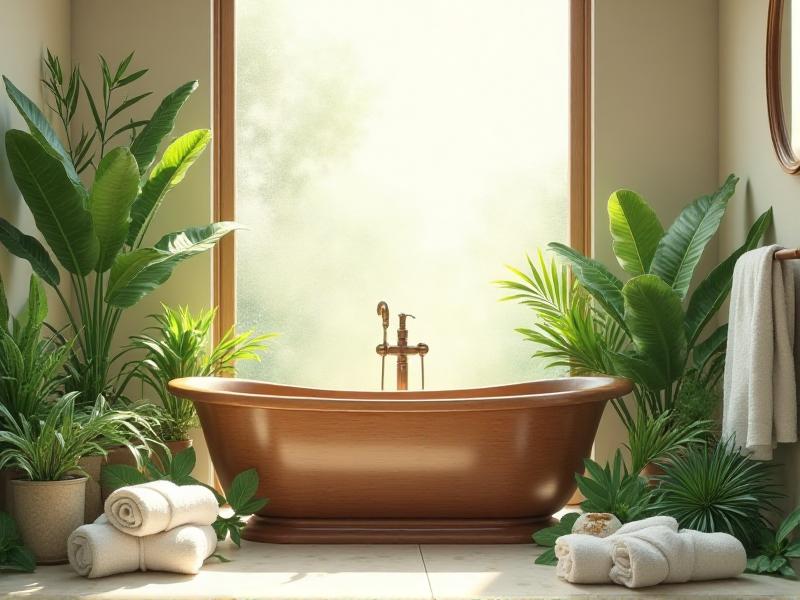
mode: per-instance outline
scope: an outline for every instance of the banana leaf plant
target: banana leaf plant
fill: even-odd
[[[11,172],[46,246],[0,217],[0,242],[14,255],[29,262],[34,272],[58,294],[75,339],[68,389],[82,392],[81,401],[91,404],[100,393],[113,401],[123,391],[116,388],[110,371],[115,358],[110,356],[113,337],[123,312],[165,282],[182,261],[212,248],[218,240],[238,227],[234,222],[219,222],[165,234],[152,247],[142,244],[166,195],[178,184],[212,139],[210,130],[193,130],[170,142],[157,161],[160,144],[171,134],[179,111],[197,86],[197,81],[186,82],[165,97],[148,120],[130,120],[119,127],[120,117],[147,94],[115,99],[128,85],[142,77],[146,69],[128,74],[132,53],[113,70],[101,56],[102,99],[95,100],[76,66],[67,78],[58,60],[48,52],[45,62],[50,77],[43,82],[52,96],[65,131],[69,133],[82,88],[94,120],[94,132],[89,136],[84,129],[75,144],[67,134],[65,146],[40,109],[7,78],[3,78],[8,96],[23,118],[29,131],[11,130],[5,134],[5,146]],[[83,184],[79,171],[88,179],[88,167],[97,165],[90,185]],[[128,144],[109,148],[126,133],[131,137]],[[62,290],[62,274],[68,285]]]
[[[723,374],[728,325],[723,324],[705,333],[730,292],[735,261],[744,253],[757,247],[772,219],[772,208],[760,215],[750,228],[744,243],[713,269],[689,294],[694,272],[709,241],[716,234],[738,180],[731,174],[717,191],[692,201],[665,231],[651,206],[638,194],[629,190],[617,190],[607,201],[613,252],[628,280],[619,279],[606,265],[561,243],[552,242],[547,247],[563,261],[560,265],[554,258],[549,264],[540,253],[536,263],[528,257],[528,271],[507,267],[518,279],[495,282],[514,293],[502,299],[517,301],[532,308],[539,316],[533,327],[517,329],[524,336],[541,347],[533,355],[547,359],[550,366],[566,367],[576,374],[606,374],[632,378],[637,408],[653,420],[666,411],[673,411],[682,383],[690,377],[709,387],[716,385]],[[638,422],[620,398],[613,405],[629,430],[635,430]]]

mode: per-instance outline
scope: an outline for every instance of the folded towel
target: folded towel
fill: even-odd
[[[70,564],[79,575],[92,578],[137,571],[164,571],[185,574],[197,574],[205,559],[215,552],[217,541],[212,526],[183,525],[164,532],[144,537],[136,537],[128,535],[111,526],[105,516],[101,515],[94,523],[80,526],[68,537],[68,557]]]
[[[198,485],[179,486],[166,480],[160,480],[142,484],[120,488],[109,495],[105,503],[105,513],[110,523],[122,532],[134,536],[145,536],[169,530],[184,524],[211,525],[217,518],[219,505],[214,495],[208,488]]]
[[[558,562],[555,573],[561,578],[569,582],[586,584],[597,583],[607,583],[611,581],[609,574],[612,566],[611,551],[613,541],[621,536],[652,527],[664,527],[676,532],[678,528],[678,523],[674,518],[666,516],[658,516],[628,523],[624,525],[612,535],[605,538],[599,538],[591,535],[581,534],[570,534],[557,538],[554,549]]]
[[[723,396],[723,436],[732,437],[756,460],[769,460],[777,443],[797,442],[797,408],[796,369],[794,350],[800,319],[795,318],[795,298],[800,289],[800,274],[794,261],[775,261],[772,256],[781,246],[771,245],[745,253],[738,259],[734,270],[730,306]]]
[[[743,545],[734,537],[724,533],[704,533],[691,530],[674,531],[666,527],[652,527],[613,540],[611,556],[613,564],[609,578],[615,583],[632,588],[648,587],[662,583],[678,583],[690,581],[700,581],[740,576],[746,566],[746,555]]]

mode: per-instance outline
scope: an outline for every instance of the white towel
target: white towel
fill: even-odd
[[[731,295],[724,386],[723,419],[723,437],[734,436],[736,444],[757,460],[769,460],[777,443],[797,442],[797,415],[796,365],[794,351],[798,320],[795,316],[795,297],[800,289],[800,274],[796,274],[795,261],[774,261],[773,254],[782,247],[774,245],[756,249],[742,255],[735,265]]]
[[[212,526],[183,525],[168,531],[144,537],[134,537],[121,532],[109,524],[104,514],[92,524],[86,524],[76,529],[68,539],[68,558],[71,566],[79,575],[92,578],[137,571],[164,571],[185,574],[197,574],[206,558],[215,552],[217,540]]]
[[[219,505],[214,495],[208,488],[198,485],[179,486],[166,480],[161,480],[142,484],[120,488],[112,493],[106,500],[104,508],[109,521],[114,527],[127,534],[134,536],[145,536],[169,530],[184,524],[211,525],[217,518]]]
[[[733,536],[723,533],[704,533],[691,530],[674,531],[666,527],[654,527],[632,533],[614,540],[611,554],[613,566],[610,572],[612,582],[632,588],[648,587],[662,583],[678,583],[735,577],[741,574],[746,566],[746,554],[743,545]]]
[[[614,540],[622,536],[645,529],[655,527],[663,527],[676,532],[678,528],[678,523],[674,518],[666,516],[658,516],[628,523],[624,525],[612,535],[605,538],[584,534],[570,534],[557,538],[554,549],[558,562],[555,573],[561,578],[571,583],[588,584],[607,583],[611,581],[609,575],[612,565],[611,552]]]

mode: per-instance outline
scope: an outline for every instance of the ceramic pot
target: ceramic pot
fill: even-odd
[[[84,521],[86,523],[92,523],[103,511],[103,502],[101,490],[101,470],[104,460],[103,456],[98,455],[96,456],[88,456],[81,459],[79,464],[88,476],[86,487]]]
[[[24,474],[21,470],[10,468],[6,468],[4,469],[0,469],[0,510],[11,514],[13,505],[13,495],[11,487],[11,480],[22,478]]]
[[[58,481],[33,481],[20,479],[12,480],[11,485],[14,498],[14,510],[13,514],[23,542],[33,553],[38,564],[55,564],[67,562],[67,541],[70,534],[84,522],[84,516],[86,477],[74,477]]]

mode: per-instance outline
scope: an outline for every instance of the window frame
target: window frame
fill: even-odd
[[[593,0],[570,0],[570,59],[569,236],[572,247],[588,256],[591,252],[592,210],[591,178],[592,156],[591,130],[592,100],[591,92],[592,72],[592,22]],[[236,63],[235,40],[235,0],[213,0],[213,211],[214,221],[235,221],[235,140],[236,124],[235,113]],[[235,232],[221,239],[214,251],[212,279],[214,304],[218,311],[214,328],[214,340],[219,340],[236,322],[236,293]]]

